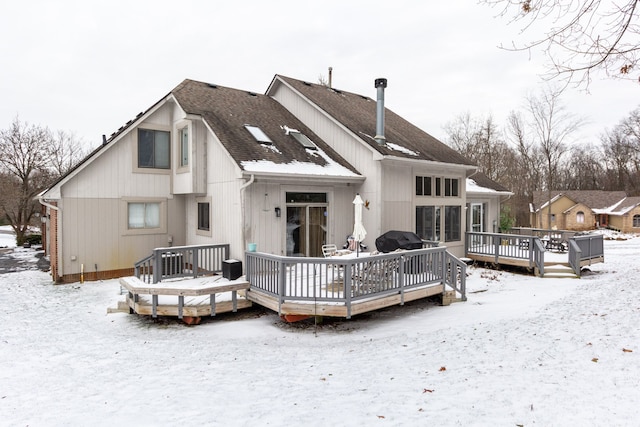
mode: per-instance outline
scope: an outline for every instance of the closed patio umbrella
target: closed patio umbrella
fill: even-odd
[[[362,220],[362,208],[364,203],[358,192],[353,200],[354,208],[354,229],[352,234],[354,239],[357,243],[356,247],[357,257],[359,254],[360,242],[362,242],[366,236],[366,231],[363,225]]]

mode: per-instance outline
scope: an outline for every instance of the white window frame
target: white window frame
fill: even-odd
[[[121,235],[140,235],[163,234],[167,234],[167,200],[158,198],[125,198],[121,200]],[[159,217],[157,227],[151,227],[129,228],[130,220],[129,216],[130,210],[130,204],[141,204],[158,205]]]
[[[131,132],[133,136],[132,152],[133,152],[132,158],[133,162],[132,168],[134,173],[157,174],[167,175],[172,173],[172,159],[173,155],[172,150],[173,145],[171,141],[172,135],[173,135],[171,127],[155,125],[156,124],[146,124],[142,123],[135,131]],[[141,167],[139,165],[139,134],[140,130],[144,130],[165,132],[169,133],[169,168],[163,168]]]

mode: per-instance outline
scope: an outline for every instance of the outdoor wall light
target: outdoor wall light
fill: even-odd
[[[281,208],[279,207],[275,207],[275,214],[277,218],[281,217]]]

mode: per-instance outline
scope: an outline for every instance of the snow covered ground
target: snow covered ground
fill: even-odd
[[[16,247],[16,243],[15,234],[13,234],[13,229],[9,226],[0,226],[0,248],[11,248]]]
[[[275,314],[256,309],[238,316],[228,315],[190,327],[173,320],[158,321],[120,313],[106,314],[120,300],[118,280],[54,286],[46,273],[32,270],[0,275],[0,424],[10,426],[90,425],[95,426],[234,425],[379,426],[416,425],[459,426],[624,426],[638,425],[640,394],[640,261],[640,237],[605,241],[605,263],[594,265],[582,279],[546,279],[478,268],[470,268],[468,301],[444,308],[425,300],[348,320],[283,324]],[[28,257],[33,251],[17,248],[15,256]]]

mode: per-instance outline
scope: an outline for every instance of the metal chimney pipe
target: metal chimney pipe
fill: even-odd
[[[384,134],[384,91],[387,86],[387,79],[383,78],[379,78],[375,80],[375,87],[377,90],[376,122],[376,135],[374,138],[379,145],[385,145],[386,141]]]
[[[332,88],[332,67],[329,67],[328,70],[328,84],[329,88]]]

